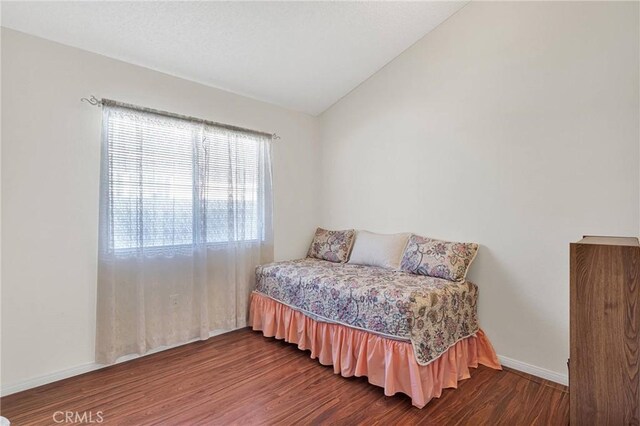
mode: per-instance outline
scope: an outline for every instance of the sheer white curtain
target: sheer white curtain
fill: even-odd
[[[238,131],[114,105],[103,105],[103,118],[96,354],[97,362],[112,363],[123,355],[144,353],[156,347],[182,343],[196,338],[207,339],[211,333],[243,327],[247,322],[249,296],[255,284],[255,266],[273,260],[272,246],[270,137],[250,132]]]

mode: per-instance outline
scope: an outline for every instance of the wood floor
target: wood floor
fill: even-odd
[[[194,343],[5,397],[0,400],[0,414],[8,418],[14,425],[55,424],[53,416],[58,411],[78,412],[86,421],[103,419],[102,424],[122,424],[131,425],[164,424],[250,425],[255,424],[352,424],[499,425],[567,425],[569,394],[565,387],[514,371],[496,371],[482,366],[473,371],[470,379],[460,382],[458,389],[445,390],[441,398],[432,400],[423,410],[412,407],[409,397],[399,394],[392,397],[385,397],[381,388],[368,384],[366,378],[345,378],[334,374],[331,367],[324,367],[294,346],[271,338],[265,338],[259,333],[245,329]],[[59,412],[55,420],[64,419]]]

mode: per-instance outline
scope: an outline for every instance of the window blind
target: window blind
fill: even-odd
[[[265,136],[114,106],[105,106],[103,133],[107,157],[108,205],[108,250],[122,252],[137,250],[169,250],[196,244],[218,244],[241,241],[254,241],[264,238],[265,186],[265,177],[270,180],[269,162],[265,160],[265,146],[270,140]]]

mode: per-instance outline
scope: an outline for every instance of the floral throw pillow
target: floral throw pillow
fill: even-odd
[[[445,279],[451,281],[463,281],[466,277],[468,269],[475,257],[478,249],[478,244],[472,243],[462,243],[442,241],[415,235],[411,235],[401,262],[401,270],[416,274]]]
[[[355,234],[355,230],[350,230],[332,231],[321,228],[317,228],[315,235],[308,252],[307,257],[316,258],[339,263],[344,263],[348,261],[350,252],[354,242]]]

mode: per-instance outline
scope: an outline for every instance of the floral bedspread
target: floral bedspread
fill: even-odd
[[[455,282],[376,267],[334,263],[322,260],[308,258],[292,261],[278,262],[260,266],[256,270],[257,286],[256,291],[304,313],[316,320],[337,323],[362,329],[396,339],[411,341],[417,361],[420,365],[425,365],[436,359],[459,340],[478,332],[477,309],[478,286],[469,282]]]

